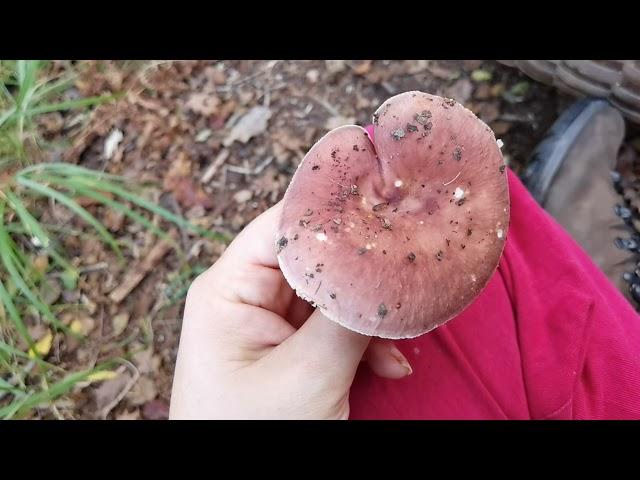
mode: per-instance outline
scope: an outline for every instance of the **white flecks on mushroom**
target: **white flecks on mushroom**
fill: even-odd
[[[321,232],[316,234],[316,239],[320,241],[327,241],[328,236],[324,233]]]
[[[462,188],[458,187],[457,186],[454,192],[454,198],[457,200],[463,199],[465,195],[465,191]]]
[[[424,220],[423,222],[422,220],[418,222],[421,226],[422,225],[424,224]]]
[[[370,244],[366,244],[365,247],[367,250],[371,250],[373,248],[372,244],[368,243]]]
[[[419,353],[420,355],[420,349],[418,347],[414,347],[413,350],[414,354],[418,355]]]
[[[477,279],[475,275],[473,273],[470,277],[472,282],[476,282]]]
[[[399,188],[400,187],[403,185],[403,182],[399,179],[394,182],[395,187]]]
[[[497,237],[502,240],[504,233],[503,229],[500,229],[500,228],[496,230]]]
[[[496,141],[498,148],[502,149],[501,148],[503,147],[504,143],[501,139],[497,139],[497,143]]]

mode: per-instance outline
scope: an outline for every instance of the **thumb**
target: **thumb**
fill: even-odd
[[[351,331],[326,317],[320,310],[316,309],[299,330],[285,341],[289,346],[297,350],[309,362],[315,367],[328,374],[335,375],[351,383],[371,338],[367,336]]]

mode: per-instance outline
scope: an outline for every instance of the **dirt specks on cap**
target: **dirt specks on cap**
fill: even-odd
[[[408,261],[411,263],[415,262],[416,258],[416,257],[415,253],[411,252],[407,255],[407,256]]]
[[[405,137],[405,133],[404,129],[400,128],[397,129],[392,131],[391,134],[394,140],[398,141],[404,137]]]
[[[277,252],[278,254],[286,247],[288,243],[288,239],[287,238],[283,236],[277,241],[277,245],[278,249]]]
[[[379,304],[377,311],[378,316],[382,318],[385,317],[388,312],[387,308],[384,303],[380,303],[382,304]]]
[[[313,210],[308,208],[304,213],[304,216],[311,216],[313,214]]]
[[[444,255],[442,251],[440,250],[435,254],[436,258],[438,261],[442,261],[443,255]]]
[[[462,151],[460,147],[459,146],[455,148],[452,155],[453,157],[456,161],[460,161],[462,157]]]
[[[429,120],[432,116],[431,112],[428,110],[423,110],[420,114],[416,114],[414,118],[416,122],[422,125],[427,125],[425,124],[430,123]]]
[[[366,253],[368,250],[368,249],[364,247],[359,247],[357,251],[358,255],[362,255]]]
[[[418,127],[416,125],[408,124],[406,126],[406,130],[409,132],[416,132],[418,131]]]

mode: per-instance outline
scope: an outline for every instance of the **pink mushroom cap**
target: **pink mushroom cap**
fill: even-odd
[[[277,230],[276,246],[281,271],[296,293],[319,308],[330,319],[349,329],[366,335],[387,338],[411,338],[427,332],[453,318],[473,302],[485,287],[498,265],[507,235],[510,209],[505,164],[493,131],[470,111],[455,101],[417,91],[400,94],[387,100],[373,115],[373,138],[360,126],[346,126],[331,130],[312,147],[300,164],[284,196],[282,213]]]

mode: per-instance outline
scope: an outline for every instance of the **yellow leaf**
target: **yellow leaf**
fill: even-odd
[[[79,334],[78,335],[82,333],[82,323],[80,320],[76,319],[71,322],[70,327],[70,331],[75,334]]]
[[[114,371],[98,371],[87,375],[86,380],[90,382],[95,382],[114,379],[120,374]]]
[[[29,349],[28,354],[30,358],[36,358],[36,356],[44,357],[48,354],[51,348],[52,344],[53,336],[50,330],[48,330],[46,335],[39,340],[35,343],[34,348]]]

